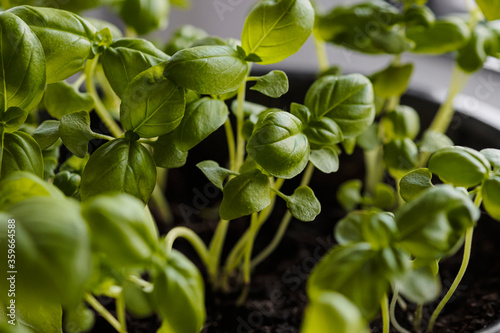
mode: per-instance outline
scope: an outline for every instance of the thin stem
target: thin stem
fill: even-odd
[[[243,136],[244,114],[244,104],[246,93],[246,84],[244,83],[239,87],[237,97],[237,111],[236,115],[237,121],[237,139],[236,156],[236,160],[234,164],[234,171],[238,171],[243,163],[245,155],[245,140]]]
[[[453,70],[450,87],[446,101],[443,103],[435,117],[429,129],[442,133],[446,132],[450,124],[455,112],[453,106],[453,102],[455,98],[465,87],[471,75],[461,70],[457,64],[455,64]]]
[[[234,134],[231,123],[229,118],[228,118],[225,123],[225,129],[227,140],[230,164],[230,169],[233,171],[239,171],[234,169],[235,168],[236,160],[236,154],[235,139]]]
[[[317,57],[319,70],[322,72],[326,71],[329,67],[329,63],[328,56],[326,48],[326,43],[318,37],[316,33],[314,31],[313,36],[313,38]]]
[[[236,303],[239,306],[245,302],[248,295],[250,282],[251,272],[251,257],[254,243],[253,240],[254,240],[259,227],[258,225],[259,219],[258,213],[253,213],[252,215],[250,229],[250,239],[252,240],[247,242],[244,255],[243,272],[243,276],[244,288],[241,294]]]
[[[413,324],[414,329],[416,332],[420,332],[422,324],[423,312],[423,304],[418,304],[415,312],[415,316]]]
[[[472,226],[467,229],[465,237],[465,241],[463,258],[461,266],[459,271],[455,279],[450,288],[433,313],[429,322],[426,332],[429,333],[433,331],[434,325],[438,317],[443,309],[454,293],[461,281],[467,269],[470,259],[474,227]]]
[[[166,246],[166,252],[169,253],[172,249],[174,243],[176,239],[181,237],[187,240],[191,244],[198,254],[204,265],[207,267],[209,266],[209,253],[207,248],[202,239],[192,230],[188,228],[184,227],[177,227],[170,230],[166,236],[165,240]]]
[[[112,117],[102,102],[96,90],[94,76],[95,71],[98,64],[98,55],[93,59],[88,61],[85,68],[86,82],[86,87],[87,91],[93,98],[95,102],[95,109],[97,113],[103,122],[110,131],[113,136],[117,138],[122,136],[123,132],[121,129]]]
[[[128,280],[143,288],[144,291],[149,293],[150,292],[153,290],[154,286],[151,282],[144,280],[141,278],[134,275],[131,275],[127,277]]]
[[[85,297],[86,302],[108,322],[116,331],[121,332],[122,332],[122,327],[120,323],[102,304],[90,294],[86,294]]]
[[[93,137],[96,139],[100,139],[110,141],[115,139],[114,137],[98,133],[93,133]]]
[[[120,333],[127,333],[126,318],[125,298],[124,297],[123,290],[119,295],[116,300],[116,310],[118,319],[120,323],[121,328]]]
[[[384,295],[381,301],[381,305],[383,324],[383,333],[390,333],[390,322],[389,307],[389,303],[387,294],[384,294]]]
[[[77,91],[86,79],[86,75],[84,73],[82,74],[81,74],[78,78],[72,85]]]
[[[161,221],[169,225],[173,223],[174,219],[168,201],[165,196],[158,180],[154,189],[151,197],[152,203],[155,207]]]
[[[208,272],[212,282],[215,283],[217,282],[219,273],[219,268],[223,246],[226,238],[227,232],[229,225],[229,221],[221,219],[218,225],[215,233],[212,239],[209,249],[209,255]]]
[[[395,288],[393,292],[393,295],[390,304],[390,311],[389,309],[391,323],[398,332],[403,333],[411,333],[411,332],[402,327],[397,320],[395,313],[395,311],[397,303],[399,296],[399,292],[397,288]]]
[[[375,194],[375,189],[376,185],[382,182],[385,171],[383,165],[383,151],[382,146],[379,146],[373,150],[368,151],[364,151],[365,170],[365,194],[372,196]]]

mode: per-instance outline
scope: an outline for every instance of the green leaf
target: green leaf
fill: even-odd
[[[76,307],[70,309],[66,309],[64,313],[64,326],[65,332],[71,333],[82,332],[87,332],[91,330],[94,326],[95,322],[95,315],[93,311],[87,307],[86,303],[82,302]]]
[[[209,181],[221,190],[223,190],[223,184],[225,179],[232,175],[237,176],[239,174],[228,169],[220,167],[218,163],[214,161],[208,160],[198,163],[196,166],[202,171]]]
[[[0,30],[1,37],[4,42],[0,44],[1,57],[0,57],[2,70],[0,72],[0,80],[1,84],[0,95],[0,112],[4,112],[11,107],[17,107],[25,110],[29,112],[36,107],[42,98],[46,80],[45,68],[46,64],[45,57],[39,40],[26,24],[16,16],[9,12],[2,12],[0,15]]]
[[[442,149],[432,155],[428,163],[428,167],[431,172],[439,176],[442,181],[453,184],[455,186],[469,187],[476,186],[487,178],[491,169],[491,165],[483,155],[472,149],[465,147],[456,146]]]
[[[71,196],[75,195],[78,190],[80,186],[81,180],[81,176],[76,173],[72,173],[69,171],[61,171],[55,176],[53,184],[57,187],[67,196]]]
[[[56,120],[47,120],[40,124],[32,135],[35,140],[39,144],[41,149],[44,150],[48,148],[54,144],[58,140],[60,136],[59,131],[60,126],[60,122]]]
[[[335,228],[335,238],[340,245],[347,245],[351,243],[356,243],[365,242],[370,243],[374,249],[381,249],[392,245],[397,236],[398,230],[392,213],[372,211],[355,211],[350,213],[343,219],[338,222]]]
[[[427,27],[431,26],[435,23],[436,19],[435,15],[429,7],[422,5],[413,4],[406,8],[403,13],[405,22],[407,27],[414,26],[422,26]]]
[[[384,155],[383,159],[386,166],[391,172],[396,173],[403,173],[401,177],[409,171],[415,168],[418,164],[418,149],[415,143],[409,138],[403,139],[395,139],[388,143],[384,145]]]
[[[83,296],[86,284],[92,272],[92,258],[90,240],[88,228],[80,213],[80,206],[75,201],[64,199],[57,199],[50,197],[40,196],[27,199],[12,205],[8,209],[9,216],[16,220],[16,259],[21,264],[16,267],[18,272],[16,280],[17,291],[29,297],[30,300],[41,300],[59,303],[65,306],[73,306],[79,303]],[[3,222],[0,226],[0,244],[7,244],[7,224]],[[1,280],[0,284],[1,290],[7,290],[6,281]]]
[[[6,112],[0,112],[0,126],[5,132],[9,133],[17,131],[24,123],[28,116],[28,112],[20,108],[16,107],[10,107]]]
[[[178,51],[170,60],[165,68],[164,74],[166,78],[185,88],[193,90],[201,94],[214,95],[222,95],[237,90],[244,81],[248,71],[248,67],[247,62],[240,58],[238,52],[229,46],[200,46]]]
[[[294,177],[304,170],[308,162],[310,151],[307,137],[301,133],[302,129],[302,125],[301,121],[290,113],[274,109],[260,115],[254,131],[247,144],[247,150],[250,156],[270,174],[276,177],[289,179]]]
[[[133,39],[125,38],[115,42],[105,49],[102,55],[102,64],[105,75],[114,91],[120,98],[124,98],[124,92],[128,84],[138,75],[148,69],[170,59],[170,57],[155,47],[151,42],[141,39]]]
[[[372,206],[385,210],[389,210],[393,207],[396,202],[396,194],[394,190],[391,186],[384,183],[378,183],[375,187],[375,192],[371,201]]]
[[[165,62],[150,68],[136,76],[129,84],[125,90],[121,106],[120,118],[123,125],[126,130],[132,130],[141,137],[147,138],[159,136],[166,134],[172,131],[180,124],[186,108],[185,101],[185,90],[163,76],[163,71],[167,63]]]
[[[44,180],[48,181],[55,176],[55,170],[59,167],[60,150],[62,144],[62,140],[58,140],[58,141],[47,149],[42,150],[42,154],[44,166]]]
[[[324,256],[313,270],[308,280],[307,288],[307,292],[310,298],[314,300],[319,297],[323,293],[329,291],[338,292],[344,296],[357,306],[366,320],[371,320],[377,315],[380,309],[380,302],[384,294],[388,291],[390,284],[385,277],[385,268],[381,264],[382,261],[378,251],[373,250],[369,243],[355,243],[350,245],[337,247]]]
[[[119,194],[99,196],[85,202],[82,207],[82,213],[89,226],[92,233],[92,239],[93,245],[107,265],[120,269],[127,268],[144,268],[151,264],[153,253],[159,250],[158,235],[155,224],[150,215],[145,211],[143,203],[134,197],[123,193]]]
[[[18,131],[13,133],[4,133],[4,136],[0,153],[0,179],[4,178],[15,171],[26,171],[31,172],[42,178],[44,169],[42,154],[41,150],[36,141],[29,135],[23,132]]]
[[[338,124],[334,120],[326,117],[322,117],[317,120],[310,121],[304,129],[303,132],[307,136],[309,141],[313,144],[324,146],[331,146],[338,143],[342,142],[344,139],[342,131]]]
[[[500,169],[500,149],[484,149],[479,152],[488,160],[495,171],[499,171]]]
[[[35,333],[63,333],[62,326],[63,317],[61,305],[53,302],[34,299],[28,295],[18,291],[16,297],[15,309],[16,321],[16,326],[9,324],[9,326],[20,328],[19,329],[9,330],[3,330],[0,325],[0,331],[17,333],[22,332],[33,332],[32,329],[36,329]],[[3,305],[0,301],[0,314],[3,314]]]
[[[410,27],[407,31],[407,37],[415,42],[417,46],[411,51],[417,53],[440,54],[456,51],[465,45],[469,39],[471,34],[470,28],[468,26],[462,19],[454,17],[449,17],[437,20],[434,24],[429,27]]]
[[[374,98],[373,88],[371,83],[365,76],[358,74],[353,74],[345,76],[325,76],[314,83],[306,94],[305,104],[309,109],[316,120],[324,116],[334,120],[341,128],[345,138],[354,137],[364,132],[372,123],[375,117]]]
[[[432,268],[428,266],[422,266],[409,271],[401,278],[396,280],[396,286],[400,293],[408,300],[417,304],[425,304],[437,299],[441,291],[441,282],[439,276],[433,274]]]
[[[59,134],[66,148],[77,157],[82,158],[87,154],[89,141],[95,138],[95,136],[90,127],[90,117],[87,111],[79,111],[63,116],[60,121]]]
[[[314,10],[309,0],[282,0],[276,1],[270,0],[266,0],[258,3],[252,10],[246,19],[241,38],[243,48],[247,54],[256,54],[263,61],[259,64],[265,65],[279,62],[289,57],[298,51],[311,35],[314,23]]]
[[[311,188],[307,186],[299,186],[294,192],[291,196],[285,196],[284,199],[290,212],[292,216],[304,222],[309,222],[314,221],[317,215],[319,215],[321,211],[321,205]]]
[[[92,154],[88,162],[82,175],[82,180],[80,193],[83,201],[94,196],[108,192],[124,192],[133,195],[138,198],[147,203],[154,189],[156,182],[156,169],[154,161],[148,150],[138,142],[125,139],[116,139],[102,146]]]
[[[309,161],[317,168],[324,173],[333,173],[338,171],[340,165],[338,153],[334,147],[327,147],[329,146],[318,149],[312,149],[309,157]]]
[[[425,259],[438,259],[452,253],[463,239],[466,229],[473,226],[480,216],[480,211],[474,205],[467,195],[449,185],[442,185],[429,188],[420,195],[397,211],[395,216],[399,231],[398,243],[414,257]]]
[[[178,168],[184,166],[187,160],[188,152],[182,152],[175,144],[175,142],[172,131],[171,133],[161,136],[151,145],[153,148],[153,156],[156,166],[168,169]]]
[[[445,147],[450,147],[454,145],[453,141],[447,136],[445,134],[432,130],[427,129],[424,133],[422,140],[419,144],[421,152],[432,154]]]
[[[151,291],[133,282],[125,281],[123,288],[123,293],[125,301],[126,308],[128,313],[132,314],[135,318],[139,318],[141,319],[150,317],[154,315],[154,311],[152,307],[149,295]]]
[[[491,30],[486,27],[486,25],[479,24],[474,27],[470,38],[464,47],[458,50],[457,63],[464,72],[472,73],[482,69],[488,55],[487,52],[492,44],[497,44],[497,36]]]
[[[289,88],[289,84],[287,75],[282,71],[274,70],[263,76],[256,79],[256,84],[249,89],[253,90],[258,91],[267,96],[274,98],[278,98],[287,93]]]
[[[191,25],[183,25],[174,32],[167,45],[165,48],[165,53],[172,55],[181,50],[191,47],[193,43],[202,39],[208,36],[207,32],[199,28],[195,27]]]
[[[170,11],[170,2],[163,0],[124,0],[121,6],[120,14],[126,24],[134,29],[138,34],[143,35],[155,30],[166,28]]]
[[[486,180],[482,188],[483,204],[488,214],[493,218],[500,221],[500,177],[498,176],[491,179]]]
[[[413,63],[401,65],[396,65],[392,64],[388,67],[380,72],[376,73],[372,76],[373,87],[376,94],[383,98],[389,98],[395,96],[399,96],[403,95],[406,91],[408,87],[413,70]]]
[[[227,220],[233,220],[237,218],[261,211],[271,204],[270,193],[270,185],[268,177],[258,170],[254,170],[245,172],[234,178],[229,181],[224,188],[223,193],[223,199],[220,208],[220,218]]]
[[[188,105],[183,118],[180,124],[174,131],[175,145],[182,151],[187,151],[191,149],[201,142],[225,123],[228,117],[228,109],[225,103],[222,101],[209,98],[203,98]]]
[[[372,151],[378,148],[382,145],[382,141],[379,136],[379,124],[374,123],[367,128],[363,133],[356,137],[356,142],[363,150],[368,151]]]
[[[304,321],[301,329],[301,333],[314,333],[331,331],[337,333],[350,333],[354,332],[361,333],[368,333],[369,329],[367,324],[357,307],[348,299],[341,294],[336,292],[322,292],[317,298],[312,300],[305,310]]]
[[[65,82],[56,82],[58,83],[51,84],[47,86],[44,97],[43,102],[46,109],[51,116],[60,120],[65,115],[79,111],[85,111],[90,112],[94,107],[94,99],[88,93],[82,93],[75,87]]]
[[[57,9],[25,6],[12,8],[9,12],[21,18],[31,29],[41,42],[45,54],[47,66],[46,70],[47,76],[47,83],[54,83],[65,79],[82,70],[85,63],[85,59],[92,55],[92,47],[97,31],[92,25],[77,15],[67,11]]]
[[[344,210],[351,211],[355,209],[362,201],[362,196],[361,192],[363,185],[362,181],[357,179],[344,182],[339,188],[336,195],[338,201]]]
[[[306,106],[296,103],[292,103],[291,102],[290,111],[295,117],[299,118],[304,125],[306,125],[310,123],[312,118],[312,116],[311,112]]]
[[[205,309],[205,290],[202,276],[194,264],[178,251],[172,250],[167,256],[166,263],[153,275],[152,280],[154,288],[151,294],[151,300],[159,315],[163,319],[162,326],[158,332],[162,332],[189,333],[200,332],[205,321],[206,316]]]
[[[409,138],[413,140],[419,134],[420,128],[420,118],[417,112],[411,107],[399,105],[396,109],[385,114],[381,121],[384,131],[384,136],[387,141],[391,141],[395,139],[400,139]]]
[[[496,0],[477,0],[477,3],[487,20],[492,21],[500,19],[500,1]]]
[[[54,186],[32,173],[23,171],[18,171],[11,174],[4,178],[0,184],[0,211],[3,211],[7,210],[9,206],[23,201],[29,198],[37,196],[48,196],[60,200],[64,199],[64,194],[61,192]]]
[[[421,194],[425,190],[433,186],[432,181],[432,173],[428,170],[430,169],[422,168],[410,172],[402,178],[399,185],[401,197],[407,202],[411,201]]]

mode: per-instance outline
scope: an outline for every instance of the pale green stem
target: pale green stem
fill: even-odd
[[[159,182],[157,182],[151,197],[152,203],[156,208],[156,211],[159,215],[160,220],[166,224],[169,225],[173,223],[174,218],[170,209],[169,203],[165,196],[162,188]]]
[[[456,290],[462,279],[467,269],[469,263],[471,252],[471,248],[473,236],[474,227],[469,227],[466,232],[465,239],[464,251],[462,263],[459,271],[455,279],[450,288],[433,313],[429,322],[426,332],[428,333],[432,332],[436,321],[441,312]]]
[[[177,238],[183,238],[187,240],[191,244],[198,254],[204,265],[207,267],[209,266],[209,255],[208,250],[202,239],[192,230],[188,228],[184,227],[177,227],[170,230],[166,236],[165,240],[166,246],[166,253],[171,252],[174,243]]]
[[[131,275],[127,277],[129,281],[130,281],[141,287],[142,287],[145,292],[150,292],[153,290],[154,286],[151,282],[143,280],[143,279],[134,275]]]
[[[241,294],[236,303],[239,306],[245,302],[248,295],[250,283],[251,271],[251,257],[254,243],[253,241],[255,238],[257,232],[259,228],[259,218],[258,213],[253,213],[252,215],[250,227],[250,238],[252,241],[248,241],[246,245],[244,256],[243,271],[243,276],[244,288]]]
[[[395,311],[399,296],[399,291],[395,288],[393,292],[393,294],[390,305],[390,316],[391,322],[395,329],[400,333],[411,333],[411,332],[402,327],[397,320],[395,313]]]
[[[230,169],[235,172],[239,171],[234,169],[236,164],[236,151],[234,134],[231,123],[229,118],[228,118],[225,123],[225,129],[227,140],[230,164]]]
[[[274,252],[281,242],[291,221],[292,216],[288,210],[283,217],[281,222],[279,228],[275,234],[270,244],[255,257],[252,261],[252,268],[254,268],[261,263],[266,259]],[[303,175],[300,186],[304,186],[309,184],[313,174],[314,170],[314,165],[311,163],[309,163]]]
[[[243,136],[244,114],[244,104],[246,93],[246,84],[244,83],[238,88],[237,100],[238,104],[237,105],[237,111],[236,115],[237,121],[237,138],[236,157],[236,161],[234,165],[234,171],[238,171],[243,163],[245,155],[245,146],[246,142]]]
[[[100,139],[110,141],[115,139],[114,137],[98,133],[93,133],[94,140],[95,139]]]
[[[378,147],[372,150],[368,151],[364,151],[364,156],[366,172],[365,177],[365,194],[372,196],[375,194],[375,189],[376,185],[382,182],[385,170],[383,163],[383,151],[382,146],[378,146]]]
[[[119,321],[96,299],[91,295],[86,293],[85,298],[86,302],[110,324],[115,330],[119,332],[123,332],[122,327]]]
[[[313,32],[313,38],[318,62],[318,66],[321,73],[329,69],[329,63],[328,56],[326,48],[326,43],[317,36],[315,32]]]
[[[78,78],[72,85],[77,91],[86,79],[86,77],[85,73],[82,73]]]
[[[209,251],[209,255],[208,272],[212,282],[214,285],[217,283],[219,274],[219,268],[223,247],[229,225],[229,221],[221,219],[218,225],[215,233],[210,244]]]
[[[116,310],[118,319],[120,323],[121,328],[120,333],[127,333],[126,318],[126,312],[125,301],[123,291],[121,291],[116,300]]]
[[[384,294],[384,295],[381,301],[382,318],[383,322],[383,333],[390,333],[390,322],[389,307],[389,303],[387,294]]]
[[[418,304],[415,312],[415,316],[413,324],[414,329],[416,332],[420,332],[421,330],[423,314],[423,304]]]
[[[121,129],[112,117],[102,102],[96,90],[95,84],[94,75],[98,62],[99,57],[97,56],[93,59],[88,61],[85,68],[86,82],[86,87],[87,91],[93,98],[95,102],[95,109],[97,113],[103,122],[110,131],[113,136],[117,138],[122,136],[123,132]]]

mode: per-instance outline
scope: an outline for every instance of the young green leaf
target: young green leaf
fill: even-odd
[[[498,149],[484,149],[479,152],[488,160],[495,171],[499,171],[500,169],[500,150]]]
[[[32,135],[32,136],[39,145],[42,150],[46,149],[53,145],[60,137],[59,131],[60,125],[60,121],[54,120],[47,120],[38,126],[38,127]]]
[[[491,169],[491,166],[487,159],[480,153],[470,148],[456,146],[454,147],[444,148],[432,155],[428,163],[428,167],[431,172],[439,176],[444,182],[453,184],[454,186],[471,187],[479,184],[487,178]]]
[[[5,112],[11,107],[17,107],[25,110],[29,112],[36,107],[42,98],[46,80],[45,68],[46,64],[45,58],[42,47],[39,40],[26,24],[18,17],[9,12],[2,12],[0,15],[0,36],[4,42],[0,46],[1,55],[0,57],[2,70],[0,72],[0,80],[1,84],[0,95],[0,112]]]
[[[64,194],[51,184],[47,182],[43,181],[43,179],[30,172],[22,171],[12,173],[4,178],[0,184],[0,211],[6,211],[10,205],[21,202],[29,198],[37,196],[49,196],[59,200],[64,199]]]
[[[244,81],[248,71],[248,64],[242,59],[237,51],[228,46],[199,46],[178,51],[169,61],[166,66],[164,72],[165,77],[185,88],[193,90],[201,94],[214,95],[222,95],[237,90]]]
[[[302,326],[301,333],[310,333],[325,332],[329,331],[337,333],[350,333],[354,332],[361,333],[368,333],[369,329],[365,320],[362,316],[358,308],[348,299],[341,294],[336,292],[322,292],[317,299],[313,299],[306,309]]]
[[[105,75],[114,91],[120,98],[124,98],[124,92],[127,86],[137,75],[150,68],[170,59],[170,57],[155,47],[151,42],[141,39],[134,39],[124,38],[115,42],[105,49],[102,55],[102,64]]]
[[[64,80],[83,69],[85,63],[85,59],[91,56],[93,43],[97,32],[95,28],[89,23],[77,15],[67,11],[57,9],[38,7],[23,6],[14,8],[8,11],[21,18],[31,29],[41,42],[46,59],[47,65],[46,69],[47,77],[47,83],[53,83]]]
[[[329,291],[338,292],[347,298],[356,306],[357,306],[366,320],[371,320],[378,314],[380,307],[380,302],[383,296],[391,286],[385,277],[385,273],[381,263],[381,258],[378,251],[373,250],[370,244],[366,243],[355,243],[345,246],[341,246],[334,249],[325,256],[323,258],[313,270],[309,278],[307,286],[307,293],[311,299],[316,299],[323,293]]]
[[[356,144],[366,151],[372,151],[379,148],[379,146],[383,143],[379,135],[379,123],[374,123],[368,127],[364,132],[356,137]]]
[[[205,309],[205,290],[202,276],[195,265],[183,255],[175,250],[172,250],[167,256],[166,263],[153,274],[152,280],[154,287],[151,295],[151,299],[153,306],[163,320],[162,325],[158,332],[167,333],[171,332],[182,333],[189,333],[200,332],[205,321],[206,316]]]
[[[256,84],[249,89],[253,90],[258,91],[267,96],[274,98],[278,98],[287,93],[289,88],[289,84],[287,75],[282,71],[274,70],[263,76],[256,79]]]
[[[120,15],[128,26],[132,27],[138,34],[143,35],[148,33],[154,30],[166,28],[170,10],[170,1],[160,0],[124,0],[121,5]]]
[[[407,27],[414,26],[420,26],[427,27],[431,26],[435,23],[436,19],[435,15],[431,9],[424,5],[413,4],[405,9],[403,14],[405,23]]]
[[[404,94],[407,90],[414,67],[412,63],[401,65],[396,65],[392,64],[385,69],[379,72],[372,75],[372,79],[374,91],[377,95],[383,98],[389,98],[393,96],[400,96]]]
[[[362,201],[362,196],[361,192],[363,185],[362,181],[357,179],[347,181],[342,184],[337,191],[336,196],[338,201],[344,210],[351,211],[355,209]]]
[[[254,131],[247,144],[247,150],[250,156],[268,172],[272,175],[276,177],[289,179],[294,177],[304,170],[308,162],[310,151],[307,137],[302,132],[302,122],[290,113],[275,109],[262,114],[261,115],[255,127]]]
[[[55,176],[53,184],[63,192],[67,196],[72,196],[76,194],[80,186],[81,182],[81,176],[76,173],[72,173],[69,171],[61,171]]]
[[[492,21],[500,19],[500,1],[496,0],[477,0],[477,3],[487,20]]]
[[[175,145],[175,141],[172,132],[167,134],[159,137],[158,140],[151,144],[153,148],[153,156],[156,166],[168,169],[178,168],[184,166],[187,160],[188,152],[183,152]]]
[[[429,27],[410,27],[407,31],[407,37],[415,42],[416,45],[412,52],[418,53],[439,54],[456,51],[465,45],[469,39],[471,34],[470,28],[468,26],[463,20],[455,17],[449,17],[437,20],[434,24]]]
[[[296,117],[305,125],[309,124],[313,117],[310,110],[304,105],[296,103],[291,103],[290,110],[291,113]]]
[[[311,188],[307,186],[299,186],[294,192],[291,196],[285,196],[283,197],[292,216],[304,222],[310,222],[314,220],[316,216],[320,214],[321,210],[321,205]]]
[[[172,55],[181,50],[191,47],[193,43],[202,39],[208,36],[207,32],[199,28],[195,27],[191,25],[183,25],[174,32],[167,45],[165,48],[165,52],[170,55]]]
[[[498,176],[491,179],[486,180],[482,188],[483,204],[486,210],[491,217],[499,221],[500,221],[500,177]]]
[[[418,134],[420,130],[420,118],[417,112],[413,108],[406,106],[402,106],[400,105],[394,110],[385,114],[381,121],[384,131],[385,140],[390,141],[396,139],[400,139],[409,138],[413,140]]]
[[[198,163],[196,166],[202,171],[209,181],[221,190],[223,190],[224,185],[223,184],[225,179],[232,175],[236,176],[240,175],[237,173],[232,171],[225,168],[220,167],[218,163],[214,161],[209,160]]]
[[[222,219],[229,220],[233,220],[237,218],[261,211],[271,204],[270,193],[270,185],[268,176],[264,175],[260,170],[253,170],[241,174],[228,182],[224,188],[223,193],[223,199],[220,208],[220,215]]]
[[[345,138],[354,137],[364,132],[372,123],[375,117],[374,98],[373,88],[371,83],[365,76],[358,74],[353,74],[341,77],[333,76],[326,76],[320,79],[313,84],[307,93],[305,103],[315,119],[325,116],[334,120],[341,128]]]
[[[106,264],[116,268],[146,268],[151,262],[153,253],[159,250],[158,235],[155,224],[151,217],[144,209],[143,203],[137,199],[129,195],[121,193],[121,194],[99,196],[85,202],[82,207],[82,213],[89,226],[93,236],[92,240],[94,247],[103,258]],[[108,241],[113,238],[113,242]]]
[[[432,181],[432,173],[427,168],[422,168],[410,172],[402,178],[399,185],[401,197],[407,202],[411,201],[421,194],[425,190],[433,186]]]
[[[136,318],[144,319],[150,317],[154,315],[154,310],[151,304],[150,295],[150,290],[145,288],[133,282],[129,281],[125,281],[122,287],[123,289],[123,296],[125,300],[125,305],[128,313],[132,314]]]
[[[28,112],[20,108],[16,107],[11,107],[4,112],[0,112],[0,128],[2,128],[4,132],[10,133],[16,131],[23,125],[26,120],[28,116]]]
[[[323,173],[333,173],[338,171],[340,165],[338,153],[334,147],[327,146],[320,149],[312,149],[309,158],[310,162]]]
[[[136,141],[130,141],[126,139],[116,139],[102,146],[92,154],[88,162],[82,175],[82,180],[80,192],[82,200],[86,200],[94,196],[108,192],[124,192],[133,195],[138,198],[147,203],[154,189],[156,182],[156,169],[154,160],[146,148]]]
[[[375,187],[374,193],[371,199],[371,205],[380,209],[389,210],[393,207],[396,202],[396,194],[394,190],[390,185],[383,183],[378,183]]]
[[[472,31],[471,36],[466,45],[458,51],[457,62],[461,69],[468,73],[472,73],[482,69],[488,55],[487,53],[491,46],[491,45],[499,43],[497,41],[498,36],[496,36],[494,32],[488,29],[486,25],[477,24]]]
[[[16,320],[17,324],[13,327],[20,326],[26,328],[37,328],[37,332],[46,332],[63,333],[62,327],[63,319],[63,312],[60,304],[51,301],[34,299],[29,295],[22,291],[17,291],[16,296]],[[16,330],[12,332],[24,332],[24,330],[20,331]],[[31,329],[28,332],[33,332]]]
[[[59,134],[66,148],[77,157],[82,158],[87,154],[89,141],[95,138],[95,136],[90,127],[90,117],[87,111],[80,111],[78,112],[71,113],[62,117],[60,121]]]
[[[479,218],[481,212],[474,205],[467,195],[449,185],[442,185],[429,188],[420,195],[397,211],[395,217],[399,232],[398,243],[414,257],[425,259],[438,259],[450,254],[461,241],[467,228],[472,227]]]
[[[166,134],[174,130],[180,123],[184,115],[185,109],[185,90],[163,76],[163,72],[167,63],[165,62],[148,69],[136,76],[129,84],[125,90],[121,106],[120,118],[125,129],[133,131],[141,137],[147,138],[159,136]]]
[[[418,164],[418,149],[415,143],[409,138],[403,139],[395,139],[384,145],[384,155],[383,159],[386,166],[388,168],[393,172],[402,173],[401,177],[409,171],[416,167]]]
[[[397,288],[405,298],[417,304],[424,304],[433,301],[440,295],[441,289],[441,282],[438,275],[433,274],[431,267],[427,266],[421,266],[407,271],[405,275],[399,279],[396,280],[396,284]]]
[[[44,166],[44,180],[48,181],[55,176],[55,170],[59,167],[60,150],[62,144],[62,140],[58,140],[58,141],[47,149],[42,150],[42,154]]]
[[[450,147],[454,145],[453,141],[447,136],[444,134],[433,130],[428,129],[424,133],[422,140],[419,144],[420,148],[420,151],[425,153],[432,154],[443,148]]]
[[[331,146],[338,143],[342,142],[344,139],[342,131],[338,124],[332,119],[327,117],[322,117],[317,120],[310,121],[304,129],[303,132],[308,138],[309,141],[313,144],[321,146]]]
[[[29,135],[23,132],[18,131],[13,133],[4,133],[0,154],[0,179],[4,178],[15,171],[26,171],[31,172],[40,177],[43,177],[44,169],[42,154],[40,147],[34,139]]]
[[[75,201],[41,196],[26,199],[8,207],[9,218],[16,218],[16,259],[25,264],[16,266],[19,274],[16,279],[16,284],[20,291],[29,295],[30,299],[57,302],[66,306],[77,305],[82,299],[85,286],[92,272],[92,260],[90,240],[88,228],[80,213],[80,207]],[[0,243],[7,244],[7,223],[0,223]],[[6,282],[0,281],[1,290],[7,290]]]
[[[309,0],[266,0],[260,2],[255,6],[247,17],[242,33],[242,46],[247,54],[255,54],[263,61],[259,62],[264,65],[276,63],[284,60],[298,51],[311,35],[314,23],[314,10]]]
[[[191,149],[201,142],[225,123],[228,117],[229,112],[226,104],[222,101],[209,98],[203,98],[188,105],[183,118],[180,124],[174,131],[175,145],[182,151],[187,151]]]
[[[85,111],[90,112],[94,107],[94,99],[88,93],[82,93],[75,87],[63,81],[51,84],[47,86],[43,100],[44,105],[49,114],[53,117],[59,119],[68,114],[79,111]]]

